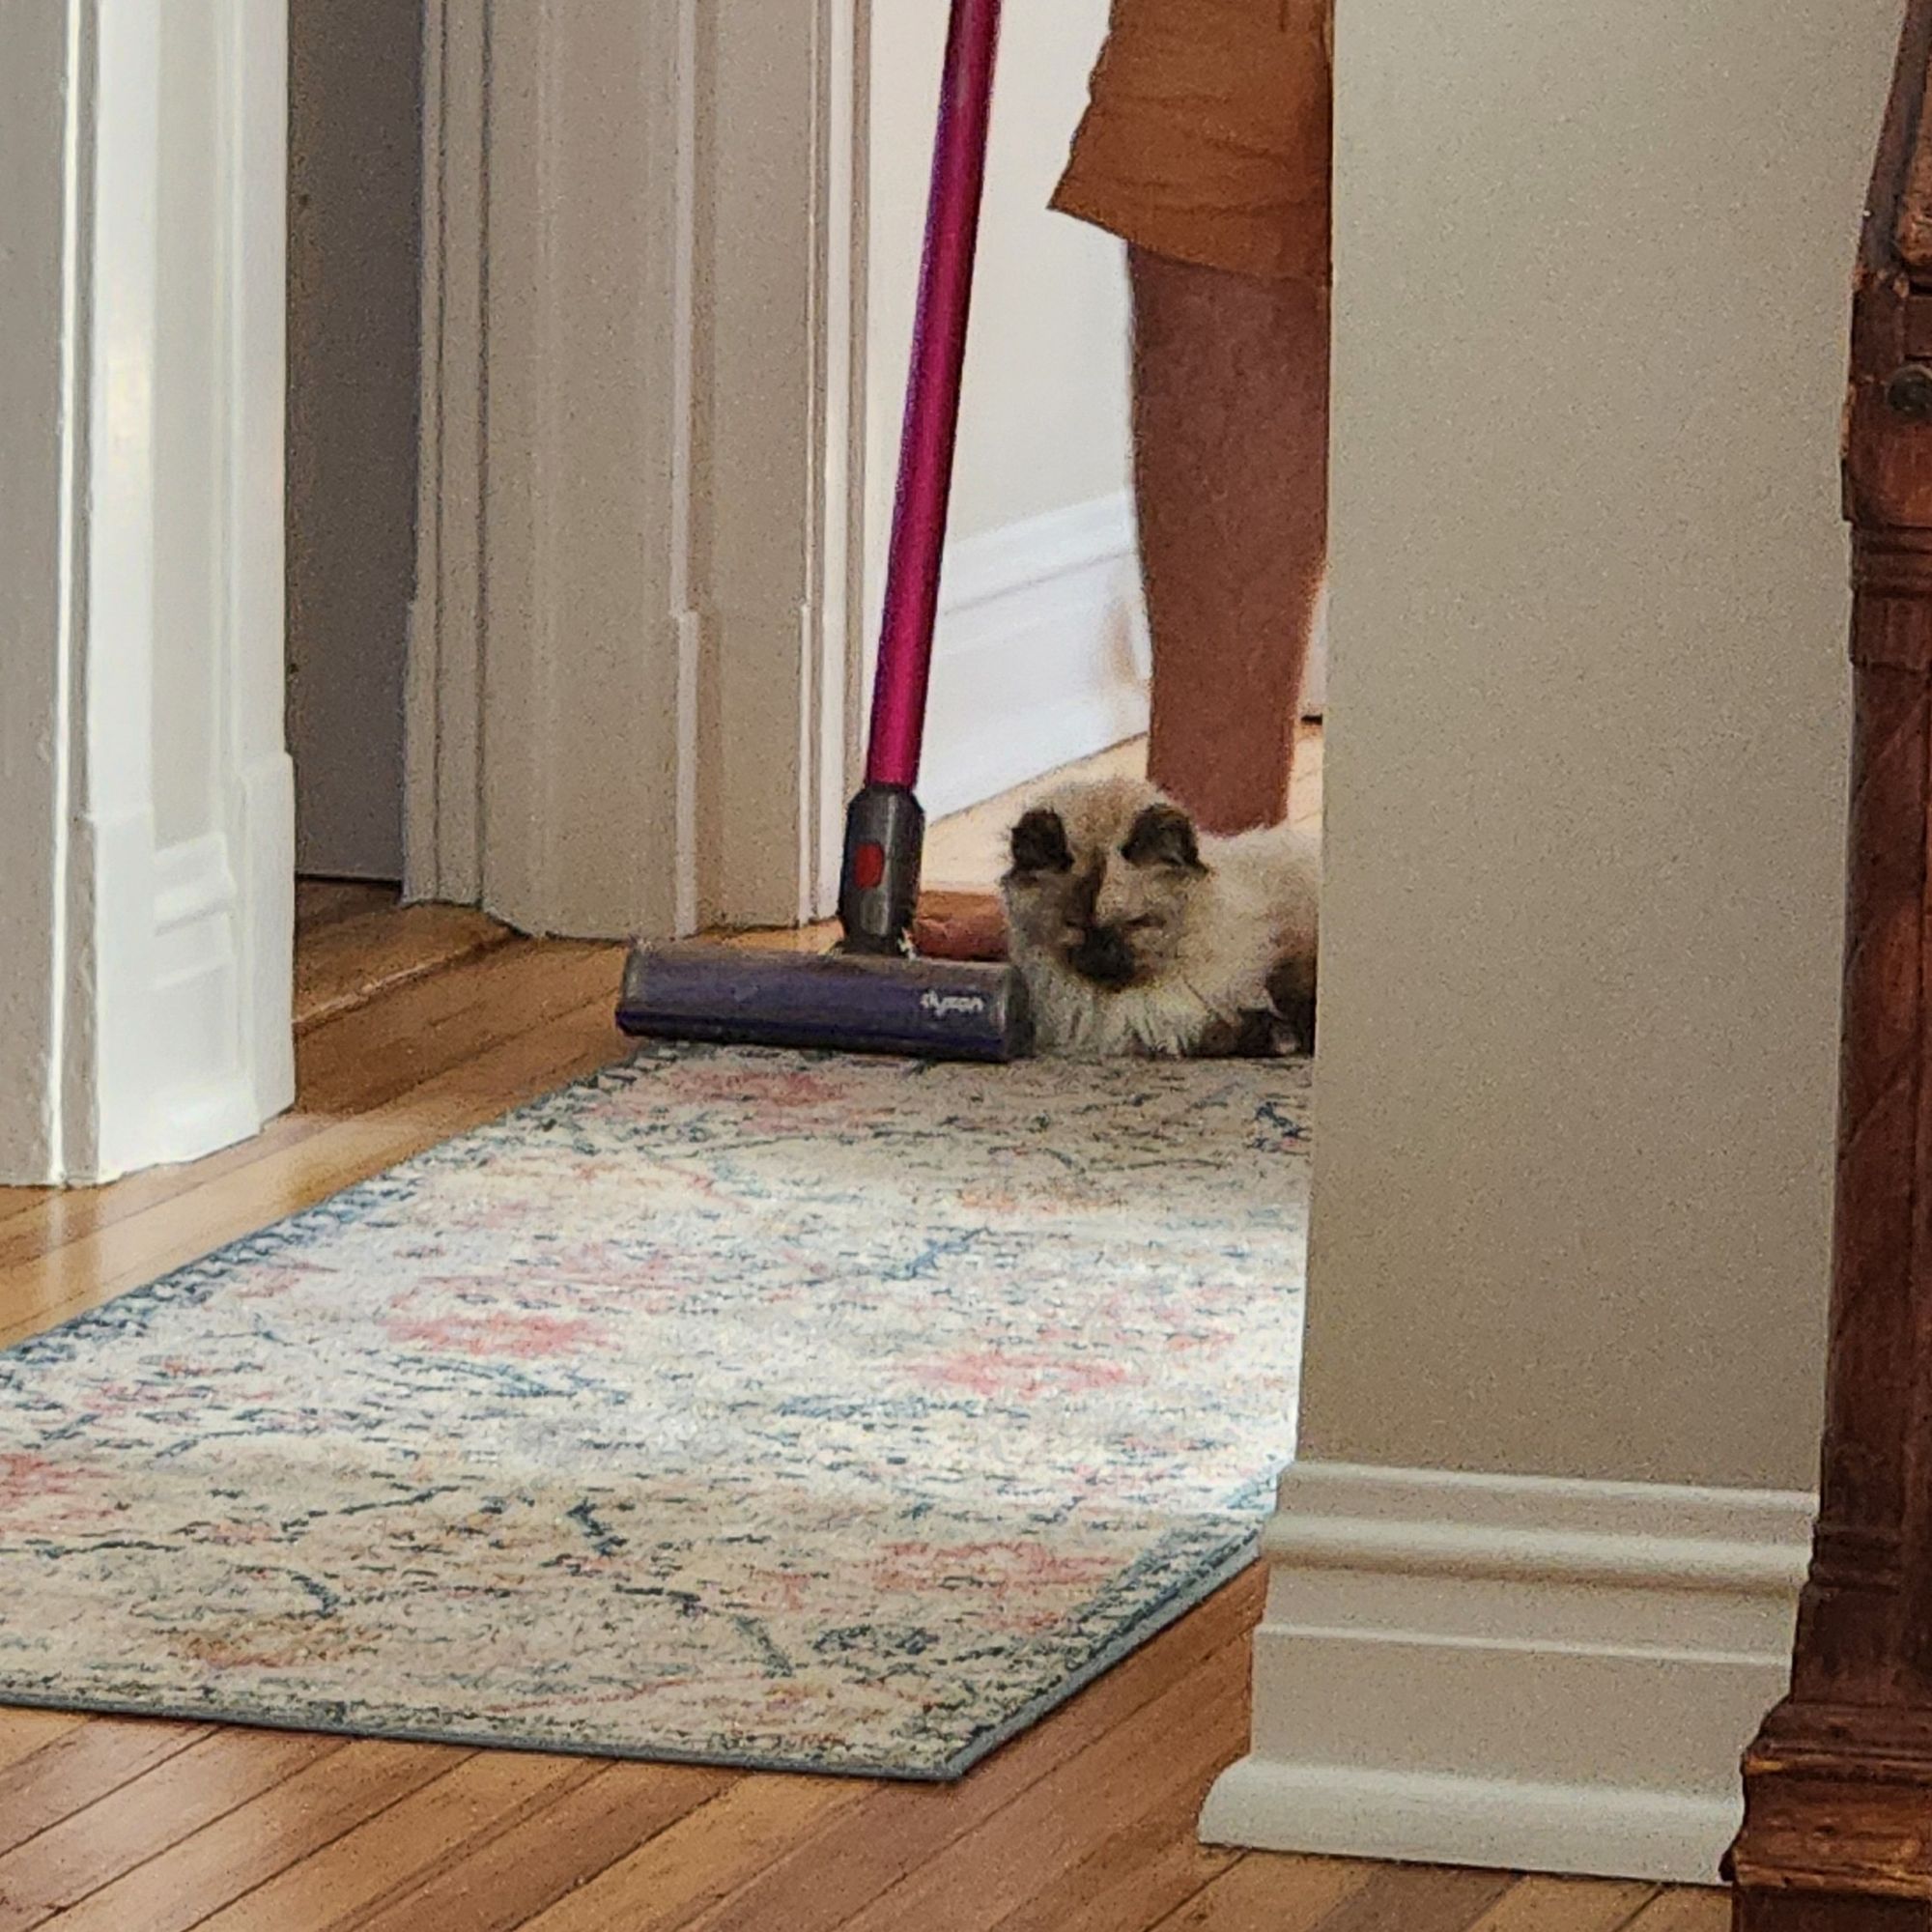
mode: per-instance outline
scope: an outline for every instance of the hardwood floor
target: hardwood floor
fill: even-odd
[[[332,880],[297,880],[297,945],[294,1009],[297,1034],[367,1001],[376,994],[485,952],[512,937],[510,929],[472,908],[440,904],[401,905],[394,887]]]
[[[1193,1822],[1208,1781],[1245,1746],[1249,1633],[1262,1605],[1262,1577],[1252,1570],[952,1788],[774,1776],[0,1709],[0,1932],[55,1924],[66,1932],[1720,1932],[1728,1918],[1721,1894],[1224,1852],[1196,1844]],[[298,1042],[301,1103],[252,1142],[192,1167],[146,1174],[96,1193],[0,1192],[0,1343],[15,1341],[620,1054],[611,1019],[620,951],[503,936],[448,952],[446,931],[419,921],[422,962],[354,895],[310,906],[304,952],[351,920],[376,920],[363,968],[336,942],[354,996],[314,1009]],[[938,831],[963,884],[985,884],[992,812]]]

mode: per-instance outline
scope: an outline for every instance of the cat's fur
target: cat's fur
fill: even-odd
[[[1201,835],[1183,810],[1144,781],[1112,779],[1071,782],[1046,794],[1022,814],[1009,833],[1010,867],[1003,879],[1010,959],[1027,982],[1041,1051],[1088,1057],[1129,1055],[1167,1057],[1286,1051],[1292,1041],[1312,1051],[1321,861],[1319,838],[1283,826],[1223,838]]]

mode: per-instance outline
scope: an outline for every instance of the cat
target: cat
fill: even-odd
[[[1001,881],[1011,959],[1031,996],[1039,1051],[1079,1057],[1261,1055],[1313,1049],[1321,863],[1320,837],[1281,825],[1224,838],[1202,835],[1184,810],[1145,781],[1111,779],[1070,782],[1039,798],[1010,827],[1009,868]]]

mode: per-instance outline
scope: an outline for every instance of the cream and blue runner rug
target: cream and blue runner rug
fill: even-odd
[[[738,1050],[649,1050],[0,1356],[0,1700],[736,1765],[950,1778],[1206,1595],[1246,1559],[1293,1441],[1309,1149],[1309,1075],[1303,1062],[975,1068]]]

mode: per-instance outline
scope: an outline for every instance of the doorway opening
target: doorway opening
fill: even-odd
[[[292,0],[289,10],[288,374],[286,436],[287,728],[296,784],[296,1027],[298,1035],[397,984],[457,963],[510,937],[508,929],[472,907],[440,903],[403,906],[408,741],[406,708],[416,564],[422,371],[421,288],[424,237],[424,20],[421,6],[387,0]]]

